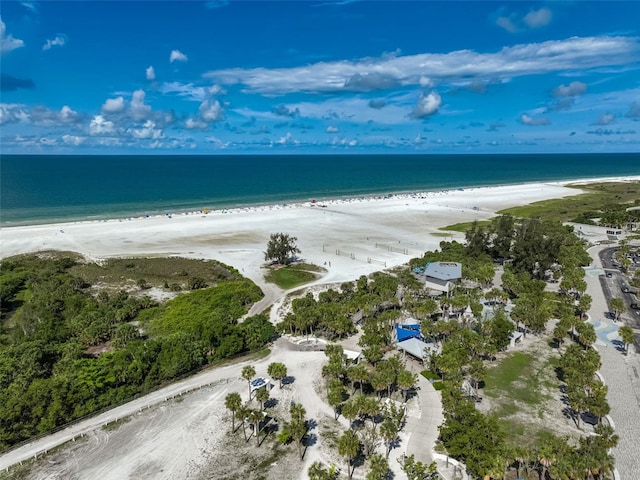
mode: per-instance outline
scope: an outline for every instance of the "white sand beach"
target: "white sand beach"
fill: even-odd
[[[536,201],[579,194],[581,190],[565,187],[569,182],[549,182],[504,186],[488,187],[376,197],[372,196],[315,203],[302,203],[253,207],[214,211],[205,214],[198,212],[125,219],[0,228],[1,257],[50,249],[75,251],[94,259],[122,256],[184,256],[194,258],[215,259],[234,267],[260,285],[265,286],[260,267],[264,264],[263,252],[271,233],[284,232],[297,237],[303,260],[327,267],[328,273],[322,278],[321,283],[333,283],[351,280],[378,270],[402,264],[428,250],[436,248],[443,239],[463,239],[462,235],[455,233],[445,236],[440,227],[460,222],[489,219],[499,210]],[[629,181],[640,177],[615,177],[606,180]],[[593,183],[602,179],[588,179]]]

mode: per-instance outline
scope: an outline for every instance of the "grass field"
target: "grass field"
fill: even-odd
[[[82,263],[71,268],[70,273],[81,277],[91,284],[105,284],[116,287],[121,287],[143,279],[149,286],[162,287],[165,283],[185,285],[189,278],[201,278],[210,286],[224,280],[230,280],[239,276],[232,268],[215,261],[189,259],[180,257],[156,258],[149,258],[136,257],[132,258],[115,258],[107,260],[101,265],[94,263]]]
[[[323,271],[321,268],[315,265],[302,263],[304,264],[297,264],[271,269],[265,276],[266,281],[273,283],[284,290],[287,290],[313,281],[319,277],[319,273]]]
[[[584,190],[585,193],[575,196],[536,202],[528,205],[501,210],[498,214],[511,214],[515,216],[531,218],[535,217],[544,220],[570,221],[584,213],[599,211],[603,206],[611,204],[633,204],[640,201],[640,182],[606,182],[601,183],[581,185],[577,184],[568,185],[569,187]]]
[[[451,231],[460,232],[464,233],[470,229],[473,223],[474,222],[460,222],[462,223],[453,224],[448,226],[442,227],[438,230]],[[476,223],[480,226],[486,226],[490,225],[491,221],[479,221]],[[446,236],[450,235],[445,233],[444,235]]]
[[[521,402],[531,405],[539,404],[542,400],[539,389],[539,380],[537,376],[535,361],[535,357],[527,353],[517,352],[502,360],[499,365],[488,370],[485,380],[485,394],[490,397],[504,399],[508,399],[514,402]]]
[[[535,444],[538,437],[554,430],[554,425],[550,425],[547,417],[552,417],[548,402],[558,385],[555,369],[559,360],[553,356],[548,357],[540,352],[516,352],[501,360],[498,365],[488,370],[485,380],[484,393],[491,405],[491,413],[496,416],[507,435],[507,440],[513,445]]]
[[[536,218],[543,220],[573,221],[584,214],[600,211],[605,205],[616,204],[636,204],[640,202],[640,182],[606,182],[594,184],[572,184],[567,187],[580,189],[586,192],[579,195],[555,199],[545,200],[522,206],[501,210],[497,214],[510,214],[517,217]],[[443,227],[439,229],[445,231],[466,232],[471,228],[472,222],[464,222]],[[479,221],[477,225],[484,226],[489,225],[491,221]]]

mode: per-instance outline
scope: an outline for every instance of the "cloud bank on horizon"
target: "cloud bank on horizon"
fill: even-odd
[[[290,2],[213,1],[87,2],[4,2],[0,22],[0,51],[3,66],[0,78],[0,153],[304,153],[377,153],[392,152],[455,153],[640,152],[640,38],[635,19],[640,18],[640,2],[460,2],[346,1]]]

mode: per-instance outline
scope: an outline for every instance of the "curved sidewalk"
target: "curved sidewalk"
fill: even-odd
[[[431,383],[421,375],[418,375],[418,385],[419,387],[418,396],[420,411],[420,416],[407,416],[406,427],[406,432],[411,432],[406,451],[407,456],[414,455],[416,460],[429,464],[434,460],[432,457],[431,452],[439,436],[439,426],[444,420],[441,398],[439,393],[435,389]]]

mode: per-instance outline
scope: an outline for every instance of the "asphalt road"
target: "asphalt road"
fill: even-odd
[[[601,251],[599,256],[606,274],[600,277],[602,288],[604,295],[609,306],[611,298],[622,298],[626,306],[626,311],[622,313],[621,318],[622,323],[631,327],[638,333],[640,330],[640,310],[631,308],[633,297],[631,293],[623,291],[623,285],[629,285],[629,277],[613,266],[615,252],[619,247],[613,247]],[[637,352],[640,352],[640,333],[634,334],[634,344]]]

